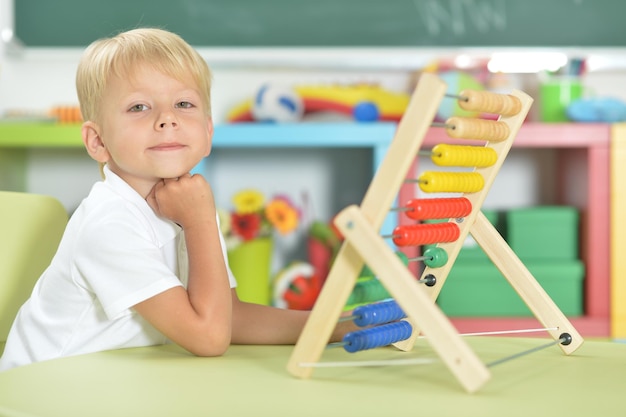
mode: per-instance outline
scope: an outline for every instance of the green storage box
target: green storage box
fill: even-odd
[[[576,208],[567,206],[542,206],[536,207],[510,210],[505,214],[506,220],[507,240],[511,248],[523,261],[546,260],[574,260],[578,258],[579,238],[578,230],[579,220],[579,215]]]
[[[509,316],[513,317],[532,316],[531,312],[506,279],[491,262],[459,262],[453,266],[438,298],[437,302],[447,316],[472,316],[477,317],[486,316]],[[583,289],[584,267],[582,261],[534,262],[526,265],[538,282],[566,316],[579,316],[583,314]]]

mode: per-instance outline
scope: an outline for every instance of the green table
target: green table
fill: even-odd
[[[439,360],[429,365],[319,368],[309,380],[296,379],[286,372],[285,367],[293,346],[233,346],[225,356],[217,358],[196,358],[173,345],[106,352],[50,361],[14,369],[0,374],[0,416],[106,417],[157,416],[177,417],[208,416],[330,416],[461,416],[626,416],[623,399],[626,392],[626,345],[612,342],[587,341],[573,356],[564,356],[558,347],[553,346],[491,368],[492,378],[478,393],[467,394]],[[522,338],[488,338],[472,337],[467,341],[483,361],[490,362],[546,343],[546,339]],[[323,357],[324,361],[370,361],[374,360],[435,357],[427,343],[421,339],[412,352],[406,353],[388,347],[349,355],[341,349],[328,350]]]

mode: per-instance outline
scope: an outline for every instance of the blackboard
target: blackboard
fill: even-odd
[[[15,0],[15,34],[26,46],[43,47],[69,47],[84,46],[96,39],[138,26],[157,26],[177,32],[194,46],[221,47],[483,47],[621,47],[626,45],[626,1],[622,0]]]

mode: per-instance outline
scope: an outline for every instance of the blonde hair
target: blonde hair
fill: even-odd
[[[176,34],[165,30],[154,28],[140,28],[121,33],[113,37],[100,39],[88,46],[79,63],[76,78],[76,88],[83,120],[99,123],[102,98],[111,77],[115,76],[124,78],[131,77],[138,66],[147,64],[160,72],[177,79],[191,76],[197,85],[200,92],[209,116],[210,116],[210,102],[211,72],[206,62],[189,44]]]

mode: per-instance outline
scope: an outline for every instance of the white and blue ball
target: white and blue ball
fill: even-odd
[[[304,104],[302,99],[294,89],[284,86],[265,84],[259,89],[254,98],[252,106],[252,116],[258,121],[284,123],[301,121],[304,111]]]

